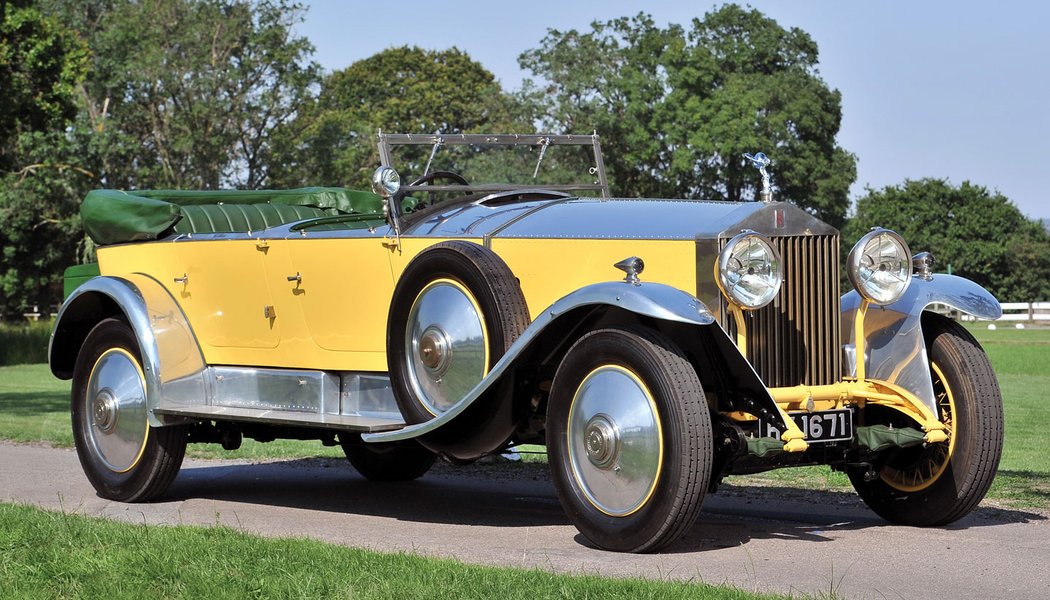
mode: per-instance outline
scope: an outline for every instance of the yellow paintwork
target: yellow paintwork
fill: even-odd
[[[622,279],[624,274],[611,266],[630,255],[641,257],[646,265],[640,277],[642,281],[664,283],[692,294],[696,294],[696,246],[694,241],[643,240],[606,240],[499,238],[491,240],[491,249],[503,259],[518,278],[532,318],[567,294],[589,284]]]

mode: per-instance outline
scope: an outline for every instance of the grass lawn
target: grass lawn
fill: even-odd
[[[1050,387],[1050,329],[1015,329],[1005,326],[991,332],[982,322],[969,328],[985,348],[998,375],[1004,398],[1006,422],[1005,446],[1000,470],[989,496],[1010,505],[1050,507],[1050,455],[1040,441],[1043,424],[1050,423],[1050,406],[1041,395]],[[0,367],[0,438],[26,442],[46,442],[60,447],[72,444],[68,411],[69,384],[52,378],[46,364]],[[341,448],[323,447],[319,442],[281,440],[264,444],[246,440],[241,449],[228,453],[215,444],[190,445],[188,456],[199,458],[225,457],[230,458],[342,457]],[[851,489],[847,477],[824,466],[774,471],[758,475],[730,477],[727,482],[738,485],[788,485],[814,489]],[[542,446],[522,447],[522,459],[530,462],[547,460]]]
[[[0,504],[0,596],[7,598],[311,598],[498,598],[502,599],[563,598],[703,598],[715,600],[777,598],[724,587],[703,584],[558,575],[541,571],[465,565],[453,560],[425,558],[402,553],[393,554],[341,547],[304,539],[264,539],[221,527],[149,527],[49,512],[22,506]]]

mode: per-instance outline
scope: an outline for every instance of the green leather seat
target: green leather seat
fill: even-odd
[[[177,233],[221,233],[259,231],[275,226],[307,219],[336,214],[317,207],[296,205],[263,203],[255,204],[238,204],[218,203],[216,204],[186,205],[181,206],[182,218],[175,223],[173,230]]]

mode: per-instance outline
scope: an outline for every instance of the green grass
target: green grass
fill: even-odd
[[[51,320],[28,323],[0,323],[0,366],[40,363],[46,362],[48,345],[52,324]]]
[[[223,527],[168,527],[132,525],[0,503],[0,597],[21,599],[82,597],[87,598],[436,598],[610,598],[614,599],[677,598],[740,599],[774,598],[778,596],[758,595],[731,588],[694,583],[558,575],[542,571],[465,565],[452,560],[424,558],[403,553],[384,553],[340,547],[302,539],[266,539],[248,535]]]

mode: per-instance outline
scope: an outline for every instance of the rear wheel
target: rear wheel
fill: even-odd
[[[605,329],[588,333],[571,348],[561,362],[552,385],[547,422],[547,440],[552,476],[562,505],[577,528],[596,545],[607,550],[635,552],[653,551],[673,542],[689,529],[698,516],[710,476],[712,456],[712,426],[702,387],[693,368],[672,341],[652,330]]]
[[[406,481],[415,479],[425,474],[435,462],[436,455],[412,441],[405,443],[375,444],[364,443],[357,434],[341,434],[339,438],[340,443],[349,461],[358,472],[367,479],[375,481]]]
[[[866,482],[861,472],[850,472],[851,481],[861,497],[872,510],[890,522],[918,526],[940,526],[956,521],[974,509],[987,493],[998,467],[1003,444],[1003,409],[998,383],[987,357],[976,340],[960,325],[939,315],[927,314],[923,321],[928,347],[934,390],[940,417],[948,428],[948,441],[900,450],[886,461],[877,479]]]
[[[130,327],[117,319],[106,319],[93,328],[85,340],[76,362],[72,385],[71,412],[75,447],[85,473],[101,497],[126,502],[147,501],[163,493],[175,478],[181,466],[187,441],[185,426],[152,427],[148,424],[146,388],[138,344]]]

